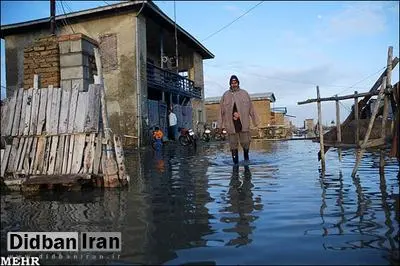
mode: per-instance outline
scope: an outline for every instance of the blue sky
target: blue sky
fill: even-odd
[[[286,106],[289,114],[297,116],[291,120],[297,125],[301,125],[305,118],[317,118],[316,104],[297,106],[298,101],[316,97],[315,85],[319,85],[322,97],[350,94],[355,90],[362,92],[368,91],[382,71],[386,63],[387,50],[390,45],[394,47],[394,55],[399,57],[399,3],[394,1],[366,2],[340,2],[336,1],[322,2],[273,2],[265,1],[231,25],[208,39],[204,39],[232,21],[260,2],[254,1],[176,1],[177,23],[199,40],[215,55],[215,59],[204,61],[205,97],[220,96],[227,88],[228,79],[232,73],[239,77],[242,87],[252,93],[273,92],[277,100],[274,107]],[[46,17],[49,13],[49,1],[44,1],[1,1],[1,25]],[[64,1],[66,10],[76,11],[112,3],[112,1]],[[154,1],[169,17],[174,18],[174,1]],[[333,104],[323,103],[323,122],[329,122],[336,117]],[[1,44],[1,84],[5,86],[4,69],[4,40]],[[342,120],[347,116],[352,101],[344,101],[341,107]],[[398,66],[392,77],[393,83],[399,80]],[[59,8],[58,14],[63,11]]]

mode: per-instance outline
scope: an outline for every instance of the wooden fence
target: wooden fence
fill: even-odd
[[[52,183],[61,178],[58,183],[67,183],[80,178],[90,179],[94,176],[104,176],[104,187],[113,187],[126,184],[128,177],[123,164],[119,170],[117,162],[112,158],[115,166],[113,171],[104,167],[110,167],[105,162],[105,145],[101,115],[101,89],[101,84],[90,84],[88,91],[79,91],[78,86],[71,89],[47,87],[39,89],[37,85],[33,88],[26,90],[22,88],[16,91],[12,97],[5,100],[1,107],[1,135],[7,142],[1,160],[1,176],[6,184],[18,180],[20,184]],[[116,146],[121,154],[122,148],[119,138],[115,137]]]

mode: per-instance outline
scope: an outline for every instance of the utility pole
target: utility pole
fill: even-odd
[[[55,1],[57,0],[50,0],[50,28],[51,34],[55,34],[55,13],[56,5]]]

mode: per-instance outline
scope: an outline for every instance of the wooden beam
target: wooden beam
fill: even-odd
[[[358,96],[357,98],[358,92],[356,91],[353,93],[357,96],[354,99],[354,113],[355,119],[354,119],[356,124],[355,139],[355,143],[358,144],[359,142],[359,137],[360,133],[359,128],[359,113]]]
[[[311,103],[319,101],[321,102],[326,101],[334,101],[350,99],[357,97],[361,97],[378,95],[379,93],[378,91],[375,91],[371,92],[361,93],[356,95],[356,94],[341,96],[337,96],[315,99],[309,99],[305,101],[299,102],[296,104],[301,105]]]

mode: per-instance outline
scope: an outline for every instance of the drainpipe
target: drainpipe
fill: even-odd
[[[138,14],[136,17],[136,25],[135,29],[136,33],[136,75],[137,99],[137,128],[138,144],[138,148],[140,148],[142,139],[141,136],[142,121],[141,106],[141,90],[140,73],[139,69],[140,65],[139,44],[139,39],[140,39],[138,34],[139,30],[138,29],[138,25],[139,19]]]

